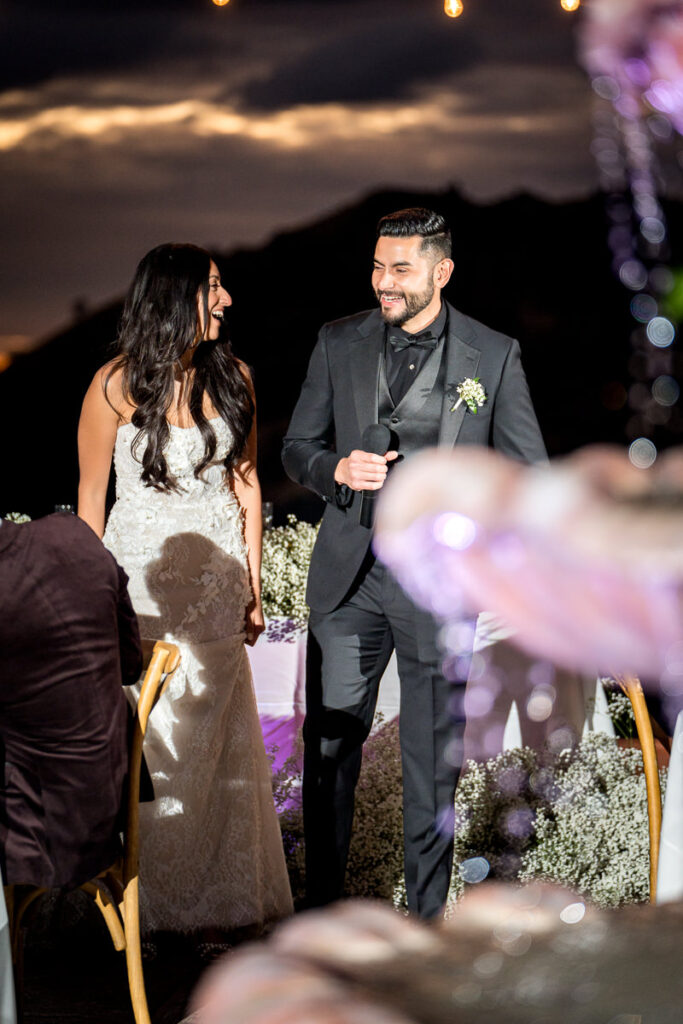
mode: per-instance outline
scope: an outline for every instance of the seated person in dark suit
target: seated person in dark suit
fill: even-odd
[[[5,884],[29,884],[47,887],[80,885],[111,864],[119,852],[118,823],[126,777],[128,706],[122,686],[136,681],[142,668],[142,655],[136,618],[127,595],[125,574],[91,529],[77,516],[61,514],[21,525],[0,520],[0,864]]]

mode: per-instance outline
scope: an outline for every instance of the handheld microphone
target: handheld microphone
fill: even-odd
[[[367,426],[362,434],[361,445],[363,451],[384,456],[389,449],[391,441],[391,432],[385,425],[377,423]],[[374,509],[377,492],[373,490],[362,490],[360,514],[360,525],[368,529],[372,527],[374,519]]]

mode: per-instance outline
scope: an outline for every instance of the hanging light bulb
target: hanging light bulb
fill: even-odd
[[[222,7],[228,4],[230,0],[213,0],[214,5],[221,7]]]
[[[572,13],[576,11],[580,7],[581,0],[560,0],[560,4],[563,10]]]
[[[444,12],[450,17],[455,18],[462,14],[464,9],[462,0],[445,0],[444,5]]]

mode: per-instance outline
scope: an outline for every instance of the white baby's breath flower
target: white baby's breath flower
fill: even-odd
[[[471,413],[476,414],[478,410],[487,400],[487,396],[483,387],[479,382],[480,378],[466,378],[457,385],[455,391],[459,397],[452,407],[451,412],[456,411],[463,401]]]
[[[264,612],[267,618],[285,618],[303,627],[308,619],[308,608],[305,601],[306,584],[311,555],[319,527],[299,520],[293,515],[288,515],[288,525],[265,530],[263,541],[262,572],[262,599]]]
[[[646,791],[640,751],[621,749],[612,737],[594,733],[556,755],[524,748],[507,751],[483,764],[468,762],[456,793],[455,867],[449,900],[451,909],[465,887],[456,866],[471,857],[485,857],[495,877],[521,881],[543,879],[571,887],[599,905],[610,907],[647,900],[649,893],[649,846]],[[510,824],[531,823],[531,828],[509,829]],[[660,781],[664,790],[667,774],[662,770]],[[509,785],[514,775],[517,785]]]

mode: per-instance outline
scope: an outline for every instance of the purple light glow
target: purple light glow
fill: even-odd
[[[658,454],[648,439],[640,437],[630,453],[591,448],[544,470],[523,466],[487,450],[424,453],[396,472],[385,497],[386,508],[400,509],[399,520],[409,517],[411,498],[421,492],[415,477],[431,473],[432,480],[444,480],[443,492],[433,491],[433,515],[424,514],[424,500],[420,499],[421,516],[399,532],[383,534],[381,520],[378,525],[378,552],[417,601],[435,609],[452,626],[441,633],[450,653],[449,666],[457,673],[466,637],[459,624],[466,613],[495,612],[515,634],[514,641],[539,658],[588,673],[624,672],[655,680],[666,668],[666,656],[673,643],[683,642],[683,550],[679,515],[675,508],[624,503],[623,495],[660,488],[664,479],[676,491],[683,485],[683,450]],[[444,505],[476,523],[476,540],[459,551],[438,542],[433,526],[444,514]],[[539,676],[536,686],[552,684]]]

